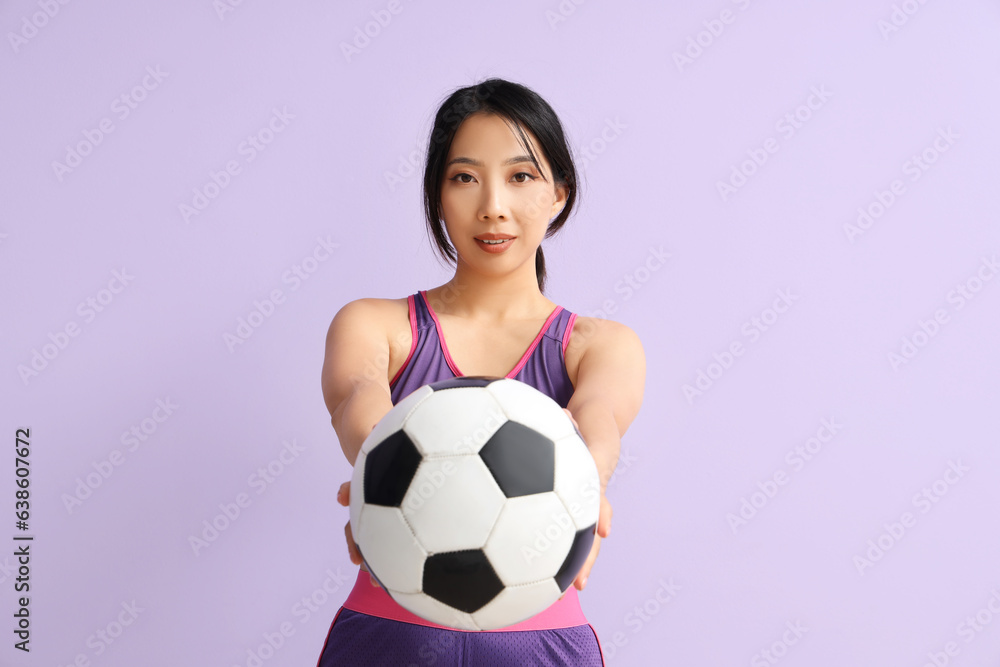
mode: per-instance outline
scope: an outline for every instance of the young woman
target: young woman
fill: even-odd
[[[427,223],[441,256],[456,263],[455,276],[445,284],[398,299],[362,298],[344,305],[334,318],[328,332],[322,378],[324,397],[344,453],[352,467],[365,438],[391,407],[421,385],[462,375],[509,377],[528,383],[556,400],[573,418],[597,465],[601,480],[600,514],[593,548],[575,583],[557,602],[530,619],[498,631],[471,632],[449,629],[422,619],[395,603],[366,571],[348,525],[345,529],[351,561],[361,566],[353,589],[333,621],[317,666],[350,665],[522,666],[531,665],[604,666],[599,640],[581,610],[577,590],[583,590],[603,539],[609,536],[612,511],[604,492],[617,463],[621,438],[640,409],[645,381],[645,357],[639,338],[630,328],[612,321],[577,316],[544,297],[545,266],[541,243],[564,225],[576,199],[576,173],[561,124],[548,103],[526,87],[498,78],[455,91],[438,109],[430,139],[424,177],[424,205]],[[349,481],[341,486],[338,502],[349,505]]]

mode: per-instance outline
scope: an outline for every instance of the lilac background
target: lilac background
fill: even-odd
[[[331,621],[353,582],[336,490],[351,475],[322,402],[319,380],[326,328],[343,303],[364,296],[398,298],[445,282],[453,272],[434,259],[420,215],[420,161],[433,113],[450,90],[495,75],[525,83],[551,102],[565,124],[584,181],[578,213],[547,246],[550,298],[574,312],[626,322],[644,341],[649,371],[643,408],[624,439],[619,471],[608,489],[615,522],[580,601],[614,665],[926,665],[931,658],[966,667],[1000,664],[1000,534],[997,530],[1000,283],[983,262],[998,257],[997,122],[1000,9],[995,1],[881,2],[505,3],[391,3],[245,2],[220,15],[212,2],[13,2],[0,4],[2,103],[0,133],[0,270],[3,304],[0,395],[4,438],[31,427],[32,652],[13,650],[14,557],[0,555],[0,665],[125,665],[243,665],[283,624],[294,631],[264,665],[314,665]],[[242,169],[204,210],[185,221],[179,209],[232,159]],[[235,521],[197,555],[188,541],[242,492],[251,500]],[[77,167],[59,178],[52,166],[106,118],[115,126]],[[275,289],[285,298],[243,344],[230,349],[225,338]],[[898,178],[904,190],[873,225],[852,237],[844,230]],[[84,501],[68,510],[64,499],[117,449],[123,461]],[[294,116],[252,162],[238,147],[268,124],[276,107]],[[78,307],[123,269],[133,278],[91,322]],[[778,149],[728,198],[716,186],[765,144]],[[13,447],[0,457],[4,541],[13,534]],[[132,452],[120,436],[153,416],[159,398],[179,406]],[[841,426],[815,456],[798,469],[785,454],[819,433],[824,418]],[[19,373],[71,321],[80,329],[35,377]],[[250,477],[294,441],[301,451],[259,494]],[[114,100],[140,86],[149,67],[166,75],[124,119]],[[940,308],[946,319],[905,364],[889,362]],[[316,249],[319,237],[338,247],[298,285],[283,278]],[[783,289],[795,299],[755,341],[743,327],[766,312]],[[348,60],[340,48],[373,21],[372,11],[392,20]],[[95,639],[133,601],[143,610],[110,646]],[[767,501],[735,531],[729,522],[744,500]],[[935,162],[914,181],[906,162],[925,151]],[[684,396],[700,370],[716,377],[700,396]],[[726,369],[711,365],[735,340],[744,348]],[[889,549],[868,567],[857,564],[880,538]],[[646,270],[652,247],[671,254],[662,268]],[[897,540],[886,531],[907,512],[914,519]],[[792,134],[776,124],[797,110],[803,120]],[[956,287],[965,283],[976,294],[959,309]],[[946,482],[950,462],[968,470]],[[936,503],[918,499],[937,482]],[[777,472],[787,483],[762,493]],[[323,601],[305,616],[301,600]]]

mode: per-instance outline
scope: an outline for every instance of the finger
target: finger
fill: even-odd
[[[372,585],[376,587],[381,588],[380,587],[374,576],[370,575],[370,580]]]
[[[579,591],[583,590],[589,577],[590,572],[599,552],[600,544],[600,536],[595,536],[594,543],[586,561],[574,581],[574,585]]]
[[[338,503],[345,506],[349,505],[350,497],[350,486],[351,482],[347,481],[342,484],[339,488],[337,494],[337,499]]]
[[[611,505],[607,499],[602,493],[599,516],[598,527],[598,533],[602,538],[606,538],[610,536],[611,522],[613,511]]]
[[[574,587],[579,591],[583,590],[589,577],[589,574],[594,560],[588,556],[588,558],[584,565],[579,572],[574,582]]]

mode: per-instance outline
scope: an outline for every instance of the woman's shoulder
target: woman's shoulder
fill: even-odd
[[[342,305],[337,314],[344,313],[361,315],[365,313],[370,314],[392,309],[395,304],[401,303],[406,304],[407,297],[397,299],[374,297],[361,297],[356,299],[349,301]]]
[[[587,394],[597,385],[604,391],[609,387],[623,388],[621,395],[634,403],[636,411],[640,402],[645,381],[646,365],[645,351],[638,335],[628,326],[619,322],[598,318],[577,316],[565,354],[567,372],[576,391],[581,389],[581,368],[587,366]]]
[[[629,326],[619,322],[602,318],[584,316],[577,314],[575,318],[569,345],[573,345],[574,337],[579,345],[592,344],[597,341],[606,343],[626,338],[638,336]]]
[[[339,310],[335,316],[334,320],[346,320],[356,326],[376,327],[380,330],[387,331],[398,317],[401,310],[404,317],[406,316],[408,297],[396,298],[362,297],[345,303]]]
[[[595,348],[630,346],[636,345],[641,346],[638,335],[628,326],[620,322],[601,318],[576,315],[566,349],[566,358],[581,359],[588,349]]]
[[[375,309],[382,310],[391,309],[401,304],[406,305],[409,296],[405,296],[400,298],[362,297],[353,300],[346,303],[342,308],[352,307],[359,309]]]

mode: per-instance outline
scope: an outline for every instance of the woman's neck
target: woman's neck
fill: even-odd
[[[466,319],[496,323],[507,320],[528,320],[547,316],[555,305],[540,292],[534,272],[530,276],[511,274],[501,277],[477,275],[461,271],[461,266],[450,282],[427,291],[432,308],[439,314],[450,315]]]

